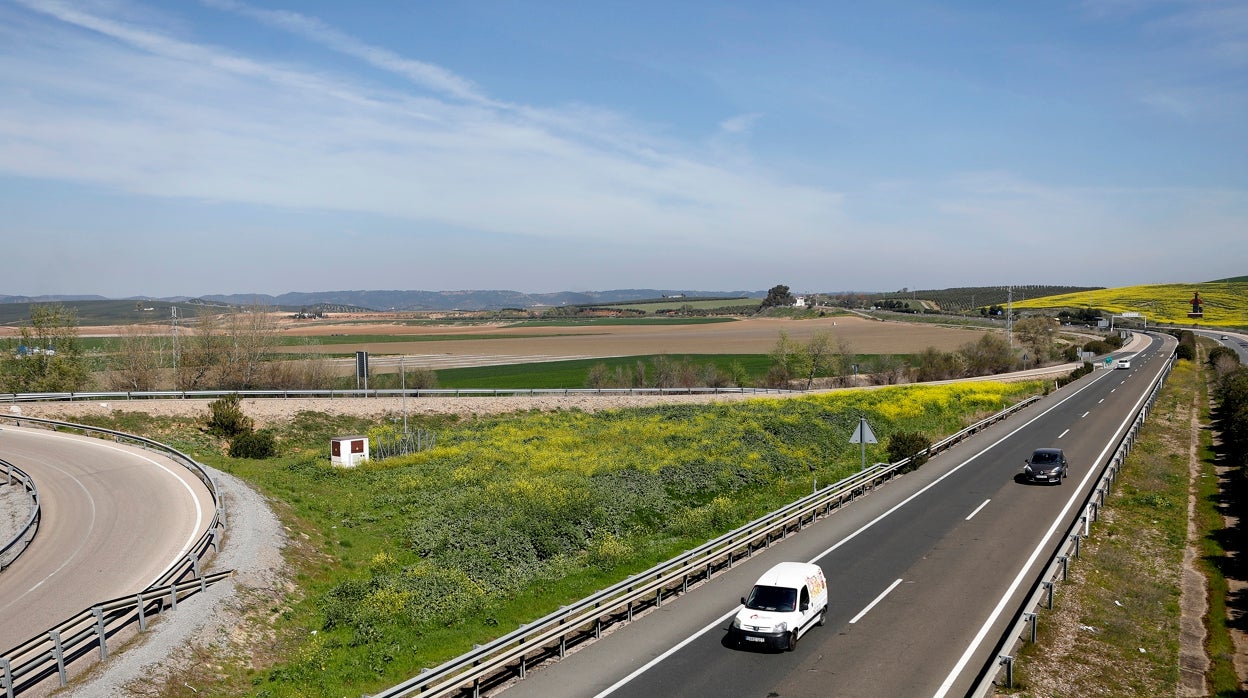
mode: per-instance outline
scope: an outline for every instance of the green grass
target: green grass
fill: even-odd
[[[734,363],[739,364],[751,377],[764,376],[773,361],[766,355],[699,355],[672,357],[653,355],[604,358],[440,370],[436,372],[439,388],[496,388],[505,389],[528,388],[539,389],[584,388],[591,367],[602,364],[613,372],[617,367],[625,371],[633,370],[639,362],[649,365],[660,356],[677,360],[687,359],[691,363],[699,365],[713,363],[720,372],[729,374]]]

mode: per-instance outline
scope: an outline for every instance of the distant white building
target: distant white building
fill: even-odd
[[[800,308],[808,307],[807,306],[806,298],[803,296],[797,296],[795,299],[794,306]]]

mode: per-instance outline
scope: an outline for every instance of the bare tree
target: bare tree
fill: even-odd
[[[163,360],[163,339],[153,335],[143,325],[129,325],[124,328],[117,344],[112,367],[107,379],[110,389],[121,391],[148,391],[158,389]]]
[[[271,313],[266,309],[256,305],[245,309],[235,308],[225,317],[224,328],[227,341],[223,349],[224,360],[220,365],[220,386],[229,389],[249,389],[262,387],[266,363],[278,341],[276,324]]]
[[[197,317],[189,323],[190,332],[188,336],[174,338],[178,345],[175,370],[177,386],[179,390],[195,390],[216,387],[210,385],[215,378],[214,373],[216,369],[224,360],[225,340],[220,331],[220,317],[206,309],[202,309]]]

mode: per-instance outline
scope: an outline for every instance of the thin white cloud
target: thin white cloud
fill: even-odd
[[[291,11],[262,9],[231,0],[200,0],[203,4],[216,9],[233,12],[298,35],[344,54],[360,59],[376,67],[404,77],[415,83],[455,98],[485,104],[490,102],[470,81],[434,64],[405,58],[389,50],[367,44],[337,30],[318,19]]]
[[[748,248],[762,231],[781,228],[796,239],[826,234],[839,217],[840,196],[821,189],[786,184],[756,172],[723,167],[690,149],[652,138],[615,114],[575,107],[568,111],[499,105],[450,72],[365,45],[315,21],[290,13],[260,13],[233,2],[228,7],[290,30],[408,78],[436,95],[358,86],[350,74],[274,63],[218,46],[190,42],[106,16],[74,3],[19,0],[23,6],[59,22],[42,35],[8,34],[9,50],[0,49],[0,87],[27,95],[20,103],[0,108],[0,170],[14,175],[96,182],[147,195],[369,213],[480,230],[539,237],[656,239],[706,236],[725,248]],[[619,127],[588,137],[586,128]],[[70,111],[60,107],[68,102],[83,105]]]

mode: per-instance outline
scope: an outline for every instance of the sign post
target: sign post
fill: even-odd
[[[850,439],[850,443],[859,443],[861,446],[861,454],[862,462],[861,469],[865,471],[865,445],[868,443],[874,444],[879,443],[877,439],[864,416],[860,417],[860,421],[858,426]]]

